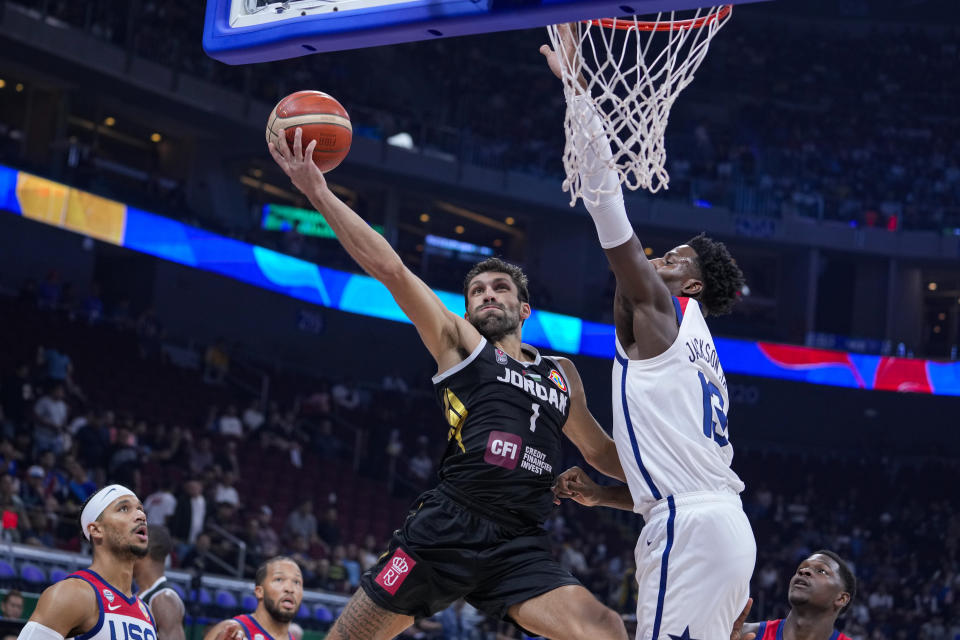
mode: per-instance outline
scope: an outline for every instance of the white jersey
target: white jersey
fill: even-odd
[[[634,502],[634,511],[646,515],[655,503],[670,496],[698,492],[723,492],[738,495],[744,488],[744,484],[730,467],[734,451],[728,439],[727,422],[729,399],[725,377],[710,332],[697,302],[690,304],[690,298],[673,298],[679,324],[679,333],[673,344],[663,354],[644,360],[629,360],[619,342],[613,370],[613,434],[621,462]]]

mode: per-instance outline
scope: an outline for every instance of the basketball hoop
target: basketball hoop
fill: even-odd
[[[672,12],[658,14],[654,20],[642,20],[636,17],[590,20],[577,23],[573,37],[577,51],[571,61],[560,55],[564,89],[568,104],[565,119],[566,142],[563,159],[567,177],[562,186],[571,195],[571,206],[581,197],[594,203],[602,194],[615,192],[623,185],[632,190],[643,188],[653,193],[668,188],[669,176],[665,168],[664,137],[671,107],[682,90],[688,86],[706,55],[711,40],[733,14],[731,4],[696,11],[691,18],[683,18]],[[597,166],[588,167],[584,161],[586,145],[609,145],[613,156]],[[560,54],[564,46],[559,24],[547,27],[553,48]],[[616,171],[620,182],[597,190],[598,178],[612,170]],[[575,99],[589,102],[588,108],[572,108]],[[591,191],[585,192],[584,181],[590,181]],[[603,128],[593,126],[598,116]]]

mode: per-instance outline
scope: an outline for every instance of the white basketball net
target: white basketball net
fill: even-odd
[[[729,5],[698,10],[691,19],[672,12],[658,14],[655,21],[630,18],[613,19],[604,27],[592,21],[578,22],[573,32],[578,54],[569,62],[560,54],[565,96],[569,105],[573,96],[585,92],[577,87],[578,76],[586,83],[586,91],[602,121],[604,130],[587,136],[588,144],[603,144],[606,136],[613,155],[606,166],[594,167],[593,175],[614,169],[620,177],[613,191],[625,184],[631,191],[643,187],[652,193],[668,188],[669,176],[665,168],[664,137],[672,105],[679,94],[690,83],[707,53],[710,41],[729,19],[732,12]],[[584,180],[593,177],[584,173],[583,144],[574,144],[574,137],[587,131],[585,111],[567,107],[564,123],[566,138],[563,160],[567,177],[562,186],[571,195],[571,206],[581,197],[593,203],[606,192],[584,192]],[[547,26],[553,49],[559,53],[563,50],[558,25]]]

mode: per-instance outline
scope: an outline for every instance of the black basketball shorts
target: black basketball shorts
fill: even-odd
[[[441,611],[461,597],[481,611],[497,619],[507,619],[508,608],[564,585],[580,585],[579,581],[552,557],[546,532],[538,526],[511,526],[480,514],[438,487],[421,495],[401,529],[395,531],[387,551],[361,578],[361,587],[376,604],[390,611],[419,618]]]

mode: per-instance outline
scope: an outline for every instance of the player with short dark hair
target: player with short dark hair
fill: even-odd
[[[291,558],[284,556],[274,556],[259,566],[255,574],[255,585],[254,594],[258,602],[256,610],[250,614],[242,614],[214,625],[204,636],[204,640],[293,640],[289,626],[299,610],[303,596],[303,579],[299,565]]]
[[[3,618],[14,619],[21,619],[23,614],[24,600],[22,593],[16,589],[10,589],[4,596],[2,602],[0,602],[0,612]]]
[[[582,81],[566,105],[581,128],[568,132],[568,141],[580,159],[584,201],[616,280],[614,315],[616,356],[613,365],[613,432],[628,486],[601,489],[576,467],[563,474],[557,485],[558,495],[590,505],[607,505],[640,513],[646,521],[635,550],[638,583],[637,640],[725,640],[748,599],[756,552],[754,537],[739,496],[745,485],[731,468],[733,453],[728,430],[729,398],[725,376],[705,316],[729,312],[743,285],[743,276],[724,245],[701,234],[655,258],[649,259],[627,216],[619,175],[613,167],[609,138],[588,86]],[[570,25],[559,25],[561,52],[544,45],[541,50],[558,79],[576,68],[577,44]]]
[[[140,588],[138,595],[148,606],[155,620],[158,634],[158,640],[185,640],[184,625],[185,609],[184,604],[179,595],[171,586],[164,574],[166,560],[172,550],[173,542],[166,527],[155,525],[148,525],[148,551],[146,556],[137,560],[134,566],[134,578]]]
[[[581,382],[574,364],[565,358],[544,356],[521,340],[522,324],[531,315],[526,279],[520,269],[496,258],[477,264],[464,283],[465,313],[461,317],[447,309],[437,295],[405,266],[390,244],[330,191],[320,170],[311,160],[316,140],[305,147],[298,127],[291,150],[282,135],[269,149],[278,164],[329,223],[342,245],[365,271],[385,285],[412,323],[438,366],[433,385],[447,425],[447,447],[439,468],[440,486],[424,493],[378,563],[362,576],[361,585],[329,632],[330,640],[392,638],[411,625],[416,617],[428,617],[462,597],[492,617],[512,620],[532,633],[556,639],[624,640],[626,633],[621,617],[598,601],[553,557],[543,524],[552,512],[552,487],[561,458],[562,433],[572,440],[587,460],[610,475],[624,477],[614,444],[588,411]]]
[[[743,626],[743,637],[756,633],[756,640],[850,640],[848,636],[835,629],[837,618],[848,610],[856,595],[857,581],[848,564],[836,553],[823,549],[813,553],[801,562],[789,583],[788,594],[791,609],[786,618],[756,623],[748,623]]]
[[[93,548],[93,561],[88,569],[77,571],[44,590],[39,599],[35,610],[19,635],[19,640],[62,640],[66,637],[82,640],[115,640],[120,637],[139,637],[143,640],[157,640],[156,629],[148,608],[132,591],[134,563],[148,553],[148,532],[145,513],[139,499],[129,488],[114,484],[97,491],[85,501],[80,514],[81,531]]]

